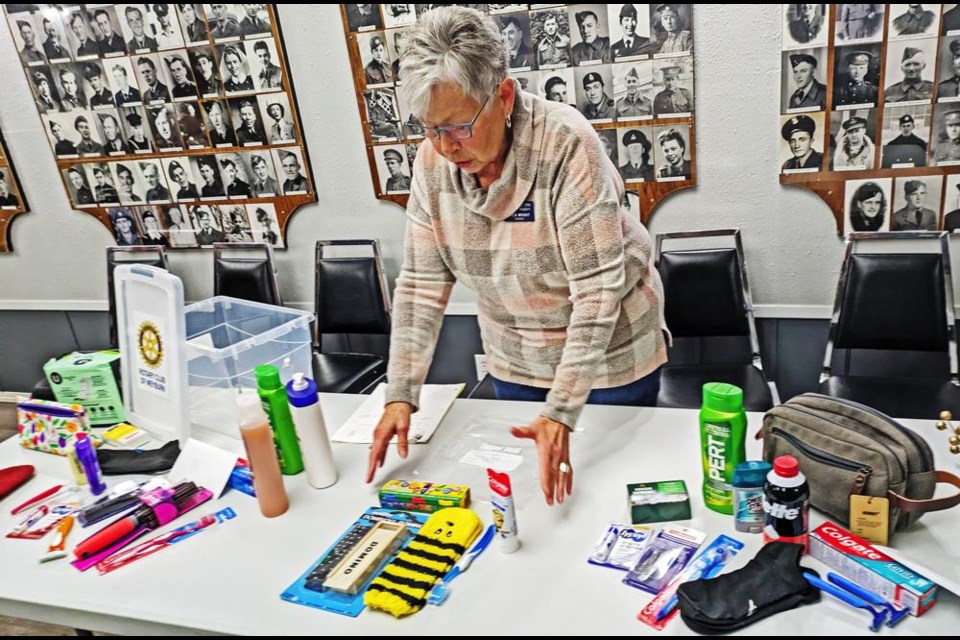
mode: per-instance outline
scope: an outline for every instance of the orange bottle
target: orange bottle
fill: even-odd
[[[281,474],[272,431],[267,417],[262,407],[259,395],[254,391],[243,391],[237,398],[239,426],[253,475],[253,482],[256,495],[262,514],[269,518],[280,516],[287,511],[289,504]]]

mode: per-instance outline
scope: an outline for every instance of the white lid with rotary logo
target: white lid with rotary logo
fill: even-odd
[[[128,422],[148,432],[160,442],[177,439],[184,445],[190,434],[187,364],[185,354],[186,335],[183,286],[180,278],[161,268],[138,264],[117,265],[114,272],[117,320],[124,402]]]

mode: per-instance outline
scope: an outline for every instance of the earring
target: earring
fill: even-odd
[[[512,114],[508,114],[505,121],[506,125],[507,130],[508,129],[512,128]]]

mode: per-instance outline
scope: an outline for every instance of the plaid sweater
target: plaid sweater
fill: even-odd
[[[639,380],[665,362],[661,282],[651,262],[650,233],[622,206],[623,184],[593,128],[577,110],[518,90],[513,113],[513,138],[500,179],[482,189],[474,178],[440,156],[428,141],[422,144],[416,157],[407,214],[404,262],[395,288],[387,402],[404,401],[416,406],[434,351],[445,308],[455,280],[474,290],[478,298],[478,319],[490,373],[501,380],[550,389],[543,415],[573,428],[591,389],[620,386]],[[514,215],[526,202],[533,215]]]

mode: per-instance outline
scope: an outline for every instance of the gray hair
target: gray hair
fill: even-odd
[[[441,84],[453,85],[478,102],[485,102],[507,76],[509,55],[497,24],[477,11],[469,8],[451,6],[438,8],[425,13],[407,33],[406,44],[400,59],[400,76],[404,80],[399,89],[415,116],[422,117],[429,108],[434,88]]]

